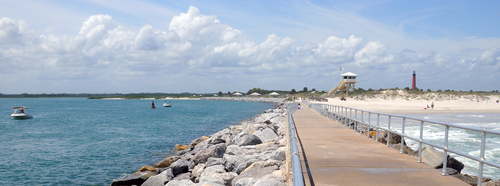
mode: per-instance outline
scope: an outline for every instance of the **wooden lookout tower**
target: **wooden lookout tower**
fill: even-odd
[[[342,74],[341,75],[342,79],[338,86],[329,91],[327,96],[329,97],[333,97],[336,91],[342,91],[346,97],[348,95],[350,88],[351,90],[351,87],[353,92],[355,89],[355,83],[357,83],[360,81],[356,80],[357,75],[353,73],[349,72]]]

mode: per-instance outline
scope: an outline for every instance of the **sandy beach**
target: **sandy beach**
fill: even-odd
[[[424,96],[416,96],[406,95],[406,92],[402,91],[394,91],[392,92],[384,92],[378,95],[371,97],[348,97],[346,101],[342,101],[338,98],[329,98],[327,102],[313,102],[315,103],[319,103],[343,106],[365,110],[385,113],[402,114],[426,114],[433,113],[437,114],[444,113],[500,113],[500,103],[496,103],[496,100],[500,100],[500,95],[488,96],[483,96],[479,97],[475,96],[453,96],[436,93],[427,94]],[[432,101],[434,104],[434,108],[427,108],[427,106],[431,107]]]

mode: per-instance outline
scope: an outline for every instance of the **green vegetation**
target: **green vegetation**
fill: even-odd
[[[45,93],[37,94],[30,94],[26,93],[18,94],[4,94],[0,93],[0,98],[55,98],[76,97],[92,99],[118,98],[129,99],[139,99],[148,98],[163,99],[167,97],[176,98],[189,98],[212,97],[214,94],[221,97],[226,96],[231,96],[238,91],[224,93],[220,91],[217,93],[191,93],[187,92],[181,93],[130,93],[126,94],[118,93],[59,93],[53,93],[49,94]],[[267,90],[259,88],[254,88],[247,91],[246,95],[256,92],[262,95],[262,97],[270,97],[268,94],[275,92],[279,93],[281,97],[287,96],[292,97],[312,97],[321,98],[327,91],[318,91],[314,88],[309,92],[307,87],[303,87],[302,91],[297,92],[294,88],[289,91],[279,90]],[[457,91],[448,89],[444,90],[439,89],[435,91],[428,89],[424,92],[423,89],[416,88],[415,90],[411,90],[408,86],[402,90],[414,95],[418,95],[430,93],[443,93],[453,95],[499,95],[499,90],[485,91],[472,91],[474,90],[464,91],[461,90]],[[383,89],[375,90],[371,88],[366,90],[360,87],[353,91],[349,92],[349,96],[368,95],[374,95],[386,90],[399,90],[399,88]],[[344,95],[340,92],[336,92],[334,97],[343,97]]]

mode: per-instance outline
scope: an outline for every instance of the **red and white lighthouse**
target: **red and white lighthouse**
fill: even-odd
[[[412,86],[412,90],[415,90],[416,86],[416,74],[414,70],[413,75]]]

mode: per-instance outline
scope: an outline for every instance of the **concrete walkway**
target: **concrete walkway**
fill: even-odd
[[[293,115],[298,134],[299,149],[301,158],[304,178],[306,185],[337,185],[341,186],[354,185],[358,185],[362,186],[369,185],[382,185],[386,186],[393,185],[424,185],[429,186],[433,185],[466,186],[469,185],[453,177],[440,175],[441,171],[430,167],[424,163],[416,163],[417,158],[404,154],[400,154],[398,150],[393,149],[357,133],[340,124],[321,115],[312,109],[305,106],[296,111]]]

